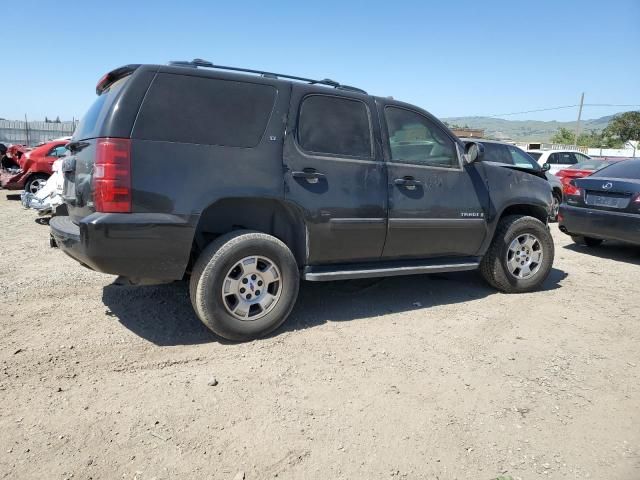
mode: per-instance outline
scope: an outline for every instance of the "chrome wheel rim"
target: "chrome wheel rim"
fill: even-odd
[[[41,188],[43,188],[46,183],[46,180],[40,179],[34,179],[30,184],[29,188],[29,192],[33,194],[37,193]]]
[[[516,278],[521,279],[531,278],[539,271],[542,264],[543,256],[542,244],[538,238],[530,233],[526,233],[518,236],[509,245],[506,256],[506,263],[510,274]]]
[[[243,321],[254,321],[268,314],[276,305],[281,295],[282,288],[281,273],[275,262],[264,256],[248,256],[237,262],[226,274],[222,287],[222,299],[227,312],[236,318]]]

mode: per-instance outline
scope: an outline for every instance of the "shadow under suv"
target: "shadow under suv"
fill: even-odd
[[[329,80],[315,80],[215,65],[198,60],[163,65],[126,65],[103,76],[96,89],[98,96],[75,132],[62,168],[65,176],[64,197],[70,215],[53,217],[50,224],[54,243],[85,266],[101,272],[119,275],[138,285],[190,278],[191,303],[200,319],[219,336],[240,341],[266,335],[284,322],[295,302],[300,279],[318,281],[479,269],[490,284],[505,292],[527,292],[540,286],[553,266],[554,246],[546,224],[552,202],[551,189],[543,177],[515,166],[482,162],[483,146],[478,143],[463,144],[446,126],[421,108],[391,99],[372,96],[361,90]]]

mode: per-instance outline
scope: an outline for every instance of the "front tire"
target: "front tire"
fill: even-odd
[[[218,336],[235,341],[245,341],[265,336],[276,329],[286,320],[296,301],[299,285],[299,271],[293,254],[285,244],[273,236],[258,232],[242,230],[223,235],[215,240],[204,250],[195,263],[190,282],[190,295],[193,307],[201,321]]]
[[[512,215],[500,220],[490,247],[481,262],[480,269],[481,273],[487,282],[498,290],[508,293],[520,293],[533,291],[539,287],[547,277],[552,267],[554,256],[554,243],[548,228],[539,220],[530,216]]]

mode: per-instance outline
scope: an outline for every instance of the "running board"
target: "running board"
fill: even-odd
[[[436,273],[474,270],[479,267],[480,259],[476,257],[465,257],[461,258],[436,259],[414,261],[380,262],[365,264],[306,266],[303,271],[303,278],[308,281],[322,281],[345,280],[376,277],[382,277]]]

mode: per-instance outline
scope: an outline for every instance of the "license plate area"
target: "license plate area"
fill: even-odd
[[[623,195],[609,195],[598,193],[586,192],[585,204],[596,207],[623,209],[627,207],[630,201],[630,197]]]

